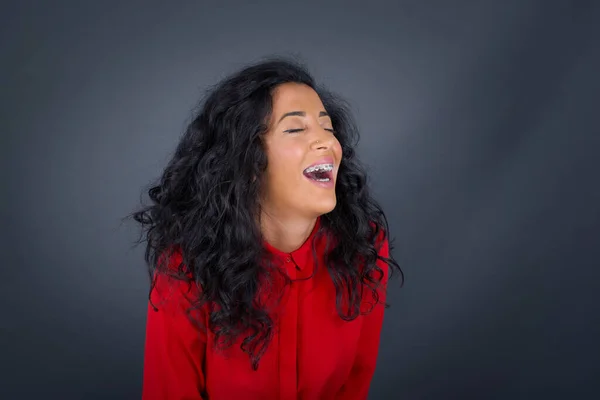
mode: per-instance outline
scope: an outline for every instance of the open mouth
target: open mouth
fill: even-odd
[[[327,163],[322,164],[317,164],[305,169],[303,173],[306,177],[317,182],[329,182],[333,180],[333,164]]]

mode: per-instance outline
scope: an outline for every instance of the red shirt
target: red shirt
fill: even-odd
[[[319,267],[311,279],[294,281],[286,288],[281,304],[283,316],[276,320],[277,328],[266,352],[262,357],[257,371],[252,370],[249,356],[239,348],[242,338],[226,351],[214,349],[214,336],[210,331],[206,334],[192,324],[185,313],[189,306],[189,284],[162,275],[157,277],[152,299],[159,311],[148,305],[144,366],[143,399],[272,400],[366,399],[375,368],[384,313],[385,290],[380,290],[380,303],[368,314],[349,322],[342,320],[338,315],[335,304],[335,288],[326,268]],[[310,277],[315,267],[310,244],[319,225],[318,222],[309,239],[297,250],[291,253],[284,253],[265,243],[266,248],[282,261],[282,267],[292,279]],[[387,287],[388,267],[386,263],[377,262],[384,272],[383,287]],[[389,245],[386,239],[380,249],[380,256],[389,257]],[[316,242],[317,256],[323,253],[325,239]],[[365,290],[365,303],[373,304],[371,290]]]

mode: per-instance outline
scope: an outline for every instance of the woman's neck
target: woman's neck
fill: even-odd
[[[305,218],[281,218],[262,211],[260,220],[261,230],[264,239],[273,247],[283,252],[289,253],[301,247],[310,235],[316,223],[316,218],[307,219]]]

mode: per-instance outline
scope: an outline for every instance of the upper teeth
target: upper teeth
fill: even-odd
[[[310,167],[306,169],[305,170],[306,173],[309,173],[317,171],[331,171],[333,168],[333,164],[319,164]]]

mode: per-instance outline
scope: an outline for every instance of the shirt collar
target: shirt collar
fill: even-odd
[[[320,217],[318,217],[314,226],[310,234],[303,244],[297,249],[291,252],[284,252],[274,247],[266,241],[263,241],[264,247],[270,252],[286,264],[294,265],[299,270],[303,270],[312,256],[313,247],[313,243],[320,226]]]

